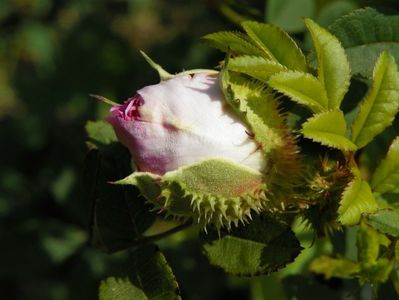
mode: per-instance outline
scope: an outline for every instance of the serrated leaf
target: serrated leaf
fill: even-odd
[[[376,230],[362,222],[359,230],[357,233],[357,238],[356,243],[358,255],[358,260],[362,266],[368,266],[376,263],[378,258],[380,245],[379,240],[380,240],[378,232]]]
[[[235,54],[251,55],[258,56],[263,54],[262,50],[248,41],[248,38],[244,34],[237,32],[233,32],[224,31],[215,33],[205,35],[202,39],[212,46],[222,51],[226,52],[230,50]]]
[[[324,145],[339,149],[345,151],[354,150],[358,147],[345,137],[346,129],[346,124],[344,116],[342,111],[338,110],[329,111],[320,113],[309,119],[302,125],[302,134],[307,138],[311,139]]]
[[[266,2],[266,20],[270,23],[280,26],[289,32],[299,32],[304,29],[303,20],[304,17],[310,17],[314,14],[315,6],[315,0],[287,0],[283,1],[279,0],[270,0]]]
[[[113,129],[111,125],[108,123],[104,121],[88,121],[86,124],[85,128],[88,136],[92,141],[105,145],[112,143],[117,141],[117,138]]]
[[[228,69],[233,71],[246,74],[254,78],[266,83],[270,76],[281,71],[288,70],[284,66],[275,61],[258,56],[239,56],[234,58],[230,58],[228,64]]]
[[[345,258],[339,258],[337,259],[326,256],[320,256],[312,261],[309,267],[310,271],[315,273],[322,274],[328,279],[332,277],[343,278],[351,278],[360,272],[360,265],[355,262]]]
[[[328,100],[326,92],[323,85],[321,84],[319,80],[309,73],[305,73],[293,71],[287,71],[278,73],[272,76],[268,82],[271,87],[291,98],[293,101],[306,106],[314,112],[317,113],[328,109]]]
[[[274,60],[290,69],[304,72],[307,70],[306,59],[302,52],[291,37],[279,27],[271,24],[260,23],[252,21],[246,21],[241,24],[248,35],[263,51],[263,56],[268,59]]]
[[[342,17],[334,22],[329,28],[334,35],[340,40],[345,50],[350,62],[352,73],[359,75],[364,78],[371,78],[374,64],[381,52],[386,51],[390,52],[399,62],[399,16],[395,15],[385,15],[372,8],[365,8],[356,10],[347,15]]]
[[[202,236],[204,252],[211,264],[221,268],[229,274],[249,276],[263,274],[267,274],[276,271],[284,266],[294,260],[301,250],[299,242],[289,227],[270,218],[262,215],[262,217],[257,217],[249,224],[238,228],[220,237],[214,232]]]
[[[347,186],[344,192],[341,199],[340,204],[338,211],[339,216],[338,220],[344,225],[350,226],[358,223],[360,219],[362,214],[367,213],[372,213],[377,210],[378,206],[369,186],[367,182],[357,177]]]
[[[349,63],[344,50],[337,38],[325,29],[309,19],[305,19],[305,23],[312,37],[314,47],[316,51],[318,63],[318,78],[326,90],[328,99],[329,99],[328,108],[333,109],[339,108],[342,101],[348,89],[350,82],[350,70]]]
[[[128,277],[122,278],[109,278],[101,283],[99,296],[100,300],[117,300],[121,299],[154,300],[177,300],[181,299],[178,285],[175,277],[164,256],[155,245],[148,245],[135,250],[131,255],[129,259],[129,263],[130,267],[128,273]]]
[[[392,143],[389,149],[386,157],[381,162],[377,167],[372,177],[371,182],[371,186],[374,192],[383,193],[391,192],[398,188],[399,188],[399,137],[397,137]]]
[[[155,214],[149,211],[151,206],[144,203],[145,199],[139,196],[137,190],[130,186],[120,186],[109,183],[120,178],[131,172],[130,165],[130,155],[127,149],[121,145],[113,142],[112,144],[90,151],[85,162],[84,185],[87,189],[88,197],[92,201],[91,224],[91,241],[96,247],[105,252],[109,253],[128,248],[140,243],[141,235],[152,223],[155,219]]]
[[[382,209],[371,215],[367,215],[366,222],[371,226],[380,232],[396,237],[399,237],[399,214],[397,211],[389,209]]]
[[[120,278],[110,277],[105,280],[101,282],[99,290],[99,300],[129,300],[133,299],[138,300],[148,300],[148,299],[142,290],[133,285],[128,278]]]
[[[360,110],[354,121],[352,131],[352,141],[360,147],[363,147],[369,143],[374,137],[380,133],[393,122],[395,116],[399,110],[399,75],[397,66],[393,57],[386,52],[383,52],[379,58],[374,69],[372,86],[360,105]]]

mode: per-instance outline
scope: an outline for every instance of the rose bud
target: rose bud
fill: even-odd
[[[223,227],[229,228],[234,224],[249,222],[252,212],[260,213],[266,209],[268,205],[266,175],[266,156],[249,129],[237,114],[233,113],[219,85],[219,73],[200,72],[192,75],[181,74],[157,84],[138,90],[136,95],[122,104],[113,106],[107,120],[113,127],[120,142],[128,148],[138,171],[114,183],[133,185],[139,188],[142,195],[158,209],[181,221],[190,219],[203,226],[214,225],[218,230]]]
[[[202,73],[191,75],[181,75],[154,85],[148,86],[138,90],[136,95],[123,103],[111,108],[111,112],[107,120],[113,127],[120,142],[128,148],[138,169],[145,172],[161,175],[187,165],[211,158],[220,158],[249,167],[257,171],[263,171],[266,161],[248,129],[239,118],[230,111],[219,86],[218,75]]]

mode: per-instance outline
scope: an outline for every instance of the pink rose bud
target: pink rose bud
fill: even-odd
[[[217,76],[204,73],[192,75],[184,75],[140,89],[134,97],[130,98],[122,104],[112,107],[107,119],[112,125],[121,143],[128,147],[135,163],[140,171],[145,171],[161,175],[169,171],[210,158],[218,158],[227,159],[260,171],[265,167],[265,160],[258,146],[251,136],[248,129],[239,118],[232,114],[219,87]]]

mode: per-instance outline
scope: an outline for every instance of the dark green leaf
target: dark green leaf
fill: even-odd
[[[164,256],[155,245],[148,245],[137,249],[132,253],[129,262],[130,270],[127,278],[109,278],[101,283],[99,296],[101,300],[122,300],[126,299],[149,300],[181,300],[179,288],[174,275]]]
[[[97,247],[106,252],[112,252],[130,247],[134,244],[139,243],[142,233],[151,225],[155,218],[155,213],[150,213],[151,206],[144,203],[144,198],[138,196],[138,192],[133,186],[126,186],[116,185],[109,183],[124,177],[131,172],[130,163],[130,155],[126,148],[118,144],[114,143],[100,149],[91,150],[88,155],[85,163],[85,186],[88,190],[88,196],[92,202],[92,214],[91,235],[92,243]]]
[[[219,237],[216,232],[202,235],[203,245],[205,253],[211,264],[219,267],[228,273],[236,275],[252,276],[259,274],[267,274],[276,271],[291,262],[300,253],[301,249],[299,242],[289,227],[266,216],[256,217],[251,223],[233,230],[229,233],[226,233]]]
[[[117,141],[117,138],[111,125],[108,123],[104,121],[88,121],[85,128],[88,135],[91,141],[105,145],[112,143]]]
[[[279,0],[268,0],[266,8],[266,21],[275,24],[281,27],[289,32],[298,32],[304,30],[303,17],[312,17],[314,13],[315,7],[315,0],[287,0],[283,1]]]
[[[366,78],[371,78],[374,65],[381,52],[385,50],[392,54],[398,62],[399,60],[399,16],[386,16],[371,8],[359,9],[339,19],[329,27],[330,31],[340,40],[348,56],[351,66],[352,74],[358,74]]]
[[[366,222],[374,228],[383,233],[388,234],[395,237],[399,237],[399,213],[395,210],[387,209],[383,209],[376,212],[375,214],[367,215]]]

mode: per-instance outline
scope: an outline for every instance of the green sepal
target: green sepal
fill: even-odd
[[[374,191],[380,193],[385,193],[394,191],[395,189],[399,188],[399,137],[397,137],[392,143],[388,151],[387,155],[385,159],[381,161],[374,173],[371,180],[371,186]]]
[[[385,51],[379,57],[374,69],[372,86],[363,100],[360,106],[360,109],[354,121],[352,129],[352,141],[361,148],[368,144],[375,136],[379,134],[387,127],[392,124],[395,116],[399,110],[399,75],[398,68],[393,57]]]
[[[130,175],[120,180],[112,182],[113,184],[128,185],[132,185],[137,187],[145,198],[150,201],[154,201],[158,198],[161,193],[161,189],[159,183],[160,177],[151,173],[147,172],[135,172]]]
[[[273,93],[263,85],[261,83],[248,80],[243,77],[225,69],[223,72],[222,85],[226,100],[249,126],[254,136],[254,140],[258,143],[268,162],[267,170],[265,170],[269,182],[275,183],[287,187],[296,181],[301,167],[298,155],[299,150],[296,144],[296,139],[291,133],[286,124],[285,115],[280,112],[280,103]]]
[[[306,59],[302,52],[291,37],[287,33],[277,26],[270,24],[260,23],[253,21],[244,21],[242,26],[250,38],[263,50],[265,58],[273,60],[283,65],[292,70],[305,71],[307,70]]]
[[[318,78],[326,90],[329,101],[328,106],[329,109],[338,109],[348,89],[350,82],[350,68],[348,60],[344,50],[338,39],[328,31],[309,19],[305,19],[305,24],[310,32],[317,55],[318,65]]]
[[[174,171],[167,172],[163,176],[159,176],[144,172],[137,172],[115,183],[133,185],[138,187],[144,197],[154,205],[154,209],[165,211],[166,215],[180,219],[193,218],[194,221],[202,226],[213,225],[217,228],[225,227],[230,228],[232,223],[238,226],[239,222],[246,223],[252,218],[251,214],[263,211],[267,206],[266,187],[263,174],[248,167],[223,159],[213,158],[182,167]]]
[[[345,136],[347,127],[345,119],[342,111],[338,110],[329,111],[317,114],[311,118],[306,121],[302,126],[302,134],[307,138],[311,139],[324,145],[346,151],[356,150],[357,146],[354,144]]]
[[[162,178],[162,184],[163,186],[162,195],[165,200],[163,205],[172,216],[192,216],[195,222],[204,226],[211,224],[217,228],[226,227],[230,230],[232,222],[237,227],[239,222],[243,223],[249,221],[253,212],[258,213],[266,208],[267,200],[265,192],[266,190],[263,174],[250,168],[227,160],[214,158],[206,160],[166,173]]]

